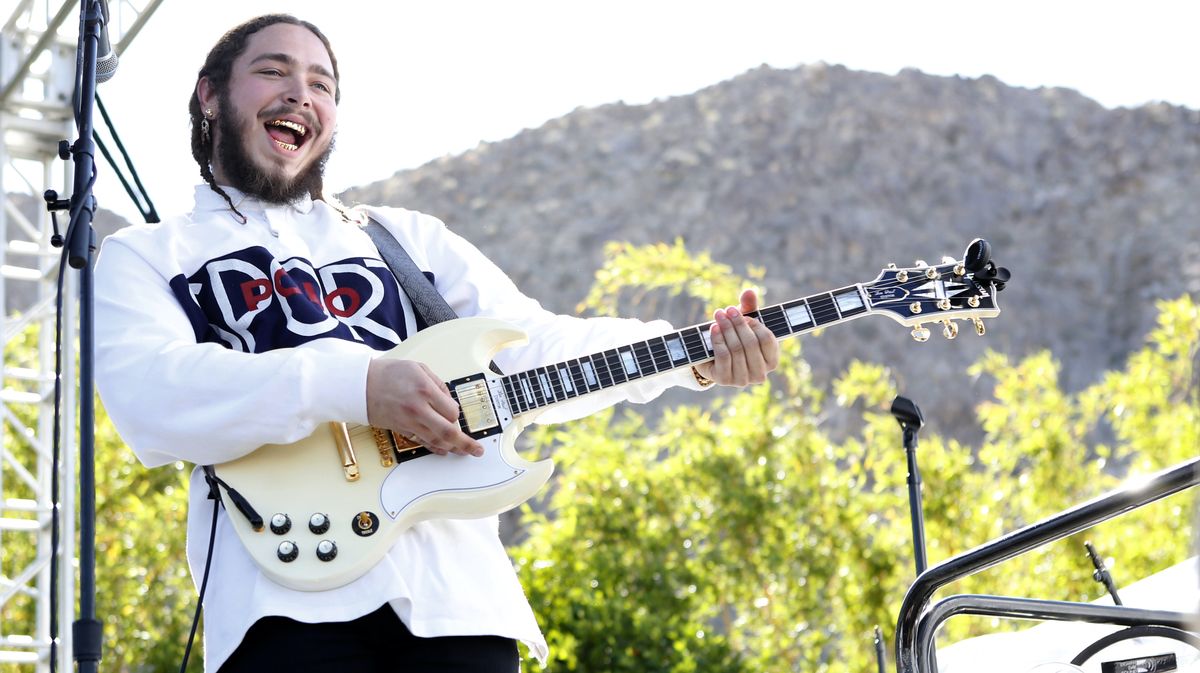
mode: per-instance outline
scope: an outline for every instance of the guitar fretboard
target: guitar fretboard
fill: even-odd
[[[712,321],[642,341],[555,364],[501,377],[510,408],[515,415],[619,385],[705,362],[714,358],[709,331]],[[866,300],[857,285],[762,308],[746,315],[756,318],[781,339],[854,318],[867,312]]]

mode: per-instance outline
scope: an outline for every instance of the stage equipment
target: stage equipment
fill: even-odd
[[[1183,463],[1001,537],[929,568],[911,585],[901,605],[896,630],[896,665],[898,673],[931,673],[937,670],[934,649],[934,635],[939,625],[951,616],[966,614],[1025,619],[1092,622],[1128,626],[1159,626],[1185,630],[1193,626],[1195,614],[1081,603],[986,595],[957,595],[946,598],[931,606],[930,601],[935,592],[949,583],[977,573],[1043,545],[1082,531],[1116,516],[1200,484],[1200,457]]]
[[[68,624],[75,618],[75,430],[63,431],[59,443],[55,437],[56,400],[64,418],[75,418],[77,277],[67,273],[63,300],[61,372],[56,375],[55,348],[57,280],[60,254],[51,248],[51,216],[39,202],[45,190],[61,190],[69,181],[69,166],[58,156],[58,142],[71,136],[78,41],[77,0],[21,0],[4,20],[0,42],[0,185],[0,294],[0,317],[6,348],[18,347],[30,357],[25,361],[5,358],[2,402],[4,442],[0,443],[0,534],[4,548],[2,572],[9,580],[0,592],[0,618],[5,624],[0,641],[0,662],[40,673],[73,667],[72,638],[56,638],[57,624]],[[162,0],[124,0],[114,5],[109,30],[116,42],[113,53],[123,54]],[[28,631],[6,613],[17,600],[29,601],[33,618]],[[63,381],[60,396],[55,394],[55,380]]]
[[[896,396],[890,409],[903,431],[903,443],[906,455],[908,476],[907,480],[916,574],[920,575],[927,567],[922,498],[922,487],[916,453],[918,442],[918,433],[924,423],[923,414],[914,402],[902,396]]]
[[[1090,541],[1086,541],[1084,545],[1090,560],[1094,567],[1093,578],[1099,583],[1103,584],[1108,592],[1112,597],[1116,605],[1121,605],[1123,604],[1119,596],[1114,582],[1102,559]]]

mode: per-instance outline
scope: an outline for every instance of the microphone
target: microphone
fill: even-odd
[[[96,77],[95,83],[99,84],[107,81],[113,77],[118,67],[119,59],[110,41],[108,27],[110,20],[109,8],[107,0],[100,0],[102,18],[97,48]]]

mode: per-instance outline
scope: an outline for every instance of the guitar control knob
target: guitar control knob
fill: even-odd
[[[277,548],[277,555],[280,560],[286,563],[289,563],[295,560],[298,556],[298,547],[292,541],[282,541]]]
[[[317,546],[316,554],[318,559],[324,562],[328,562],[334,559],[337,555],[337,546],[333,541],[327,540],[321,540]]]
[[[922,326],[917,326],[912,330],[911,334],[915,341],[923,343],[929,340],[930,336],[930,330]]]
[[[330,524],[328,516],[322,513],[315,513],[310,518],[308,525],[311,532],[318,535],[323,534],[329,530]]]
[[[282,535],[290,531],[292,524],[290,517],[284,513],[275,513],[270,520],[270,530],[277,535]]]

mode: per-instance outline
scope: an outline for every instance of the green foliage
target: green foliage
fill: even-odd
[[[748,280],[736,277],[729,266],[713,262],[706,251],[694,256],[687,251],[681,240],[676,240],[674,244],[659,243],[645,246],[637,246],[621,242],[608,242],[605,247],[605,264],[595,273],[595,281],[589,294],[577,309],[582,312],[589,309],[602,314],[614,315],[618,313],[618,304],[622,298],[629,298],[634,305],[643,305],[647,294],[656,290],[663,290],[673,297],[686,296],[701,300],[705,305],[714,309],[736,303],[741,290],[749,288],[759,289]],[[751,268],[748,275],[750,279],[761,280],[763,272],[762,268]]]
[[[855,362],[827,393],[813,382],[794,342],[786,342],[782,365],[769,384],[716,398],[706,407],[683,406],[652,422],[629,410],[527,433],[540,453],[553,453],[561,475],[539,507],[525,509],[529,536],[511,552],[551,646],[550,671],[873,671],[872,626],[880,623],[890,641],[899,604],[913,575],[904,457],[898,427],[886,409],[898,391],[885,366]],[[971,372],[995,380],[994,396],[977,410],[985,439],[975,448],[927,432],[920,438],[929,557],[932,564],[1115,488],[1123,475],[1152,472],[1191,457],[1200,443],[1194,369],[1200,342],[1200,309],[1187,297],[1161,304],[1159,325],[1124,369],[1073,395],[1059,388],[1059,365],[1048,352],[1015,361],[991,352]],[[1096,527],[1085,534],[1108,556],[1119,583],[1149,574],[1188,557],[1193,494],[1186,492]],[[714,305],[730,301],[746,283],[702,258],[692,259],[677,246],[619,247],[586,303],[596,311],[610,311],[645,278],[674,279],[675,289]],[[1088,601],[1102,595],[1076,535],[951,586],[950,590]],[[861,432],[835,441],[821,425],[827,398],[862,413]],[[946,629],[951,639],[1011,626],[957,618]],[[654,273],[638,277],[634,268],[655,261]]]
[[[181,462],[152,470],[145,469],[118,436],[106,416],[98,411],[96,440],[97,454],[97,566],[98,584],[97,610],[105,624],[105,670],[151,673],[178,671],[196,604],[196,590],[189,573],[185,553],[188,483],[191,466]],[[187,670],[203,671],[199,635]]]
[[[96,539],[97,613],[104,623],[103,670],[134,673],[178,671],[197,597],[187,569],[185,550],[188,469],[181,463],[154,470],[144,468],[119,438],[99,403],[96,410]],[[4,606],[2,618],[7,633],[33,633],[34,605],[31,597],[20,596]],[[34,537],[9,534],[4,539],[4,573],[12,574],[35,558]],[[38,331],[32,329],[9,343],[4,356],[9,365],[33,367],[37,349]],[[32,448],[20,439],[22,429],[7,421],[4,436],[6,450],[24,465],[32,465]],[[32,491],[16,479],[5,479],[5,497],[32,498]],[[16,408],[18,422],[28,427],[36,423],[34,407]],[[198,672],[203,669],[200,654],[194,654],[188,670]],[[69,633],[71,624],[60,625],[60,633]],[[12,666],[2,670],[29,670]]]

